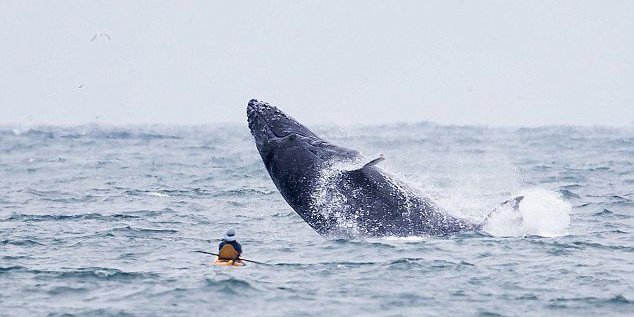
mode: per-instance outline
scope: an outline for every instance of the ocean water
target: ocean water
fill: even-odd
[[[633,315],[634,301],[634,127],[616,128],[590,127],[491,128],[421,124],[344,127],[336,126],[313,127],[317,133],[336,144],[358,149],[371,158],[382,153],[387,159],[380,164],[386,171],[429,196],[453,214],[479,222],[502,201],[520,193],[527,197],[520,206],[522,219],[500,211],[483,232],[441,237],[330,239],[320,237],[285,203],[267,174],[245,124],[210,126],[156,126],[0,127],[0,316],[155,316],[159,315],[322,316],[553,316]],[[216,251],[219,239],[227,227],[235,227],[244,249],[243,257],[267,263],[236,268],[212,266],[213,257],[193,251]]]

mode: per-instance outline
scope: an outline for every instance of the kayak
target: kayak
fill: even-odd
[[[229,260],[222,260],[217,257],[216,258],[214,262],[214,265],[219,266],[245,266],[246,264],[242,261],[239,260],[234,263],[233,261]]]

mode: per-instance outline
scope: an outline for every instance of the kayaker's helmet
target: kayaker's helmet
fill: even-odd
[[[229,228],[226,232],[224,238],[223,236],[223,240],[230,242],[236,240],[236,236],[235,238],[236,233],[234,228]]]

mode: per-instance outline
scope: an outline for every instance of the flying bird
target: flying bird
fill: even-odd
[[[106,40],[110,40],[111,39],[109,35],[110,34],[104,33],[97,33],[92,37],[91,42],[97,39],[97,38],[101,38],[104,37],[108,39]]]

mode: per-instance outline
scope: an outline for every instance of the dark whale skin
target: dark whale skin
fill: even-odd
[[[254,99],[248,102],[247,113],[249,127],[268,173],[283,197],[302,219],[321,235],[337,237],[362,236],[372,237],[391,236],[441,236],[467,231],[475,231],[480,229],[480,225],[449,215],[429,199],[421,195],[394,178],[372,163],[363,165],[365,159],[358,151],[334,145],[322,139],[292,118],[273,106]],[[337,169],[338,162],[348,167],[343,169]]]

